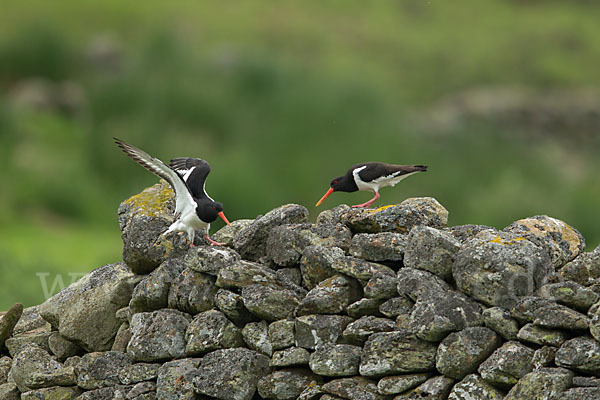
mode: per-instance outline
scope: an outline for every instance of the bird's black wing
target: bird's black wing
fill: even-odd
[[[160,160],[151,156],[142,150],[130,145],[119,139],[113,138],[116,144],[131,158],[149,171],[161,178],[165,179],[171,186],[175,192],[176,198],[176,207],[175,214],[178,215],[185,209],[189,207],[195,208],[196,204],[186,184],[180,175],[174,170],[166,165]]]
[[[172,168],[180,175],[187,185],[191,192],[193,197],[199,199],[207,197],[210,198],[205,190],[205,181],[211,169],[209,164],[204,160],[196,158],[182,157],[178,158],[175,158],[170,161],[170,167]]]
[[[366,166],[358,174],[361,179],[365,182],[369,182],[386,177],[393,177],[427,170],[428,166],[418,165],[398,165],[373,162],[368,162],[366,163],[358,164],[352,167],[352,170]]]

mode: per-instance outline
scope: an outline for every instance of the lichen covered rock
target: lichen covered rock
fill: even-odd
[[[481,232],[472,239],[464,243],[456,256],[456,261],[453,268],[453,276],[459,290],[479,301],[490,306],[499,306],[505,308],[509,308],[515,305],[519,298],[534,294],[536,290],[544,284],[546,279],[553,271],[549,253],[542,247],[524,237],[510,233],[487,230]]]
[[[123,251],[123,260],[136,273],[141,274],[150,272],[160,265],[166,258],[184,254],[190,246],[186,236],[176,233],[172,233],[166,236],[161,236],[168,228],[174,220],[174,211],[175,207],[174,194],[167,181],[161,182],[144,190],[121,203],[118,212],[122,239],[124,244]],[[198,237],[199,241],[204,239]]]
[[[50,298],[41,305],[39,310],[42,317],[50,323],[66,339],[74,342],[88,351],[105,351],[111,349],[112,341],[122,323],[115,316],[116,311],[128,305],[135,285],[139,282],[140,278],[134,275],[127,265],[120,263],[115,263],[96,269]]]
[[[433,198],[423,197],[425,198],[410,198],[397,205],[391,205],[380,207],[376,209],[368,209],[356,208],[346,212],[341,215],[341,221],[351,228],[355,232],[373,233],[384,232],[390,232],[407,233],[415,226],[421,225],[442,228],[447,224],[448,216],[448,211]]]

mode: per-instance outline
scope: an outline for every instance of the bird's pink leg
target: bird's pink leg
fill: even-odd
[[[206,238],[209,242],[209,243],[213,245],[217,245],[222,246],[226,244],[224,243],[217,242],[213,240],[209,237],[208,232],[206,234]]]
[[[362,204],[351,206],[354,208],[364,207],[368,207],[378,199],[379,199],[380,196],[378,192],[374,192],[375,194],[375,196],[370,200]]]

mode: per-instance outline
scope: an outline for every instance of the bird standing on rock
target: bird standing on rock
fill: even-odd
[[[331,181],[330,188],[320,200],[316,204],[318,207],[333,191],[353,192],[358,190],[365,191],[372,191],[375,195],[372,199],[362,204],[351,206],[354,207],[368,207],[380,197],[379,193],[379,189],[383,187],[396,185],[398,182],[415,173],[427,171],[428,166],[420,165],[398,165],[375,162],[368,162],[352,165],[345,175],[335,178]]]
[[[223,212],[223,205],[219,202],[214,201],[205,191],[205,182],[211,166],[204,160],[196,158],[181,157],[172,159],[169,166],[165,165],[162,161],[131,145],[117,138],[113,138],[116,144],[131,158],[149,171],[168,182],[175,192],[175,220],[161,236],[174,232],[186,232],[190,243],[190,247],[193,247],[194,238],[196,230],[205,230],[207,240],[214,245],[223,245],[223,243],[216,242],[209,237],[209,231],[210,223],[220,216],[229,226],[230,224]]]

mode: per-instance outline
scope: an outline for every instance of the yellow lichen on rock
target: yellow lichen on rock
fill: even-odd
[[[162,216],[167,209],[166,202],[174,196],[174,193],[167,181],[161,180],[161,182],[150,187],[144,190],[138,194],[131,197],[125,201],[126,204],[135,209],[135,213],[151,217],[157,217]]]
[[[505,245],[515,245],[518,241],[527,240],[523,237],[519,237],[508,240],[505,240],[500,237],[501,236],[497,236],[488,242],[492,243],[496,243],[504,246]]]

